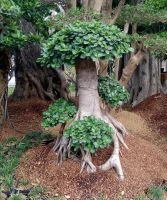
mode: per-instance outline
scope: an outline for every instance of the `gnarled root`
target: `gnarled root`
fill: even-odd
[[[100,169],[104,171],[108,170],[112,168],[115,168],[116,171],[121,180],[125,179],[124,178],[122,167],[120,162],[119,153],[120,149],[119,148],[119,141],[115,133],[113,136],[113,141],[114,149],[112,154],[108,160],[103,164],[100,167],[99,165],[99,169]]]
[[[120,179],[123,180],[124,178],[123,172],[120,160],[120,155],[119,157],[120,151],[120,147],[119,143],[120,141],[127,150],[128,148],[128,147],[124,141],[124,136],[128,134],[127,130],[126,129],[121,123],[116,120],[106,112],[104,111],[103,110],[101,119],[108,123],[111,128],[112,128],[113,132],[113,144],[114,148],[112,154],[108,160],[103,164],[100,167],[99,165],[99,169],[105,171],[110,169],[113,168],[115,169]]]
[[[57,152],[58,159],[58,163],[60,163],[60,165],[67,156],[70,157],[70,140],[63,136],[59,136],[57,139],[55,144],[53,148],[54,151]]]
[[[100,166],[96,168],[92,161],[91,154],[87,151],[85,151],[83,147],[80,148],[82,156],[82,163],[80,172],[81,174],[86,167],[88,173],[92,172],[90,173],[96,172],[97,168],[103,171],[110,170],[108,169],[114,168],[116,171],[120,179],[123,180],[124,178],[123,172],[120,160],[120,147],[119,142],[121,142],[125,148],[129,149],[128,148],[124,141],[124,136],[128,134],[126,129],[125,128],[121,123],[116,120],[106,112],[103,110],[102,112],[94,115],[97,118],[99,118],[109,124],[113,131],[113,146],[114,146],[112,154],[108,160],[103,164]],[[70,147],[70,140],[63,136],[59,136],[56,141],[55,146],[54,144],[53,150],[57,152],[58,156],[58,163],[62,163],[65,158],[69,158],[71,157],[70,152],[71,148]],[[81,119],[85,116],[88,116],[83,112],[78,112],[74,121]]]
[[[82,157],[83,163],[82,163],[80,172],[81,174],[85,167],[87,168],[87,172],[91,173],[96,172],[96,168],[94,164],[92,163],[91,154],[90,153],[86,151],[86,152],[81,148]]]

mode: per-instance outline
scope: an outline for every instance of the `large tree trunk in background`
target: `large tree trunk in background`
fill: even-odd
[[[7,92],[8,80],[8,75],[10,66],[9,57],[8,53],[5,51],[1,51],[0,54],[1,52],[0,59],[0,129],[1,129],[6,116],[5,115],[5,106],[6,102],[5,102],[7,99],[5,99],[6,92]],[[7,98],[7,95],[6,97]]]
[[[77,6],[77,0],[68,0],[67,3],[67,8],[69,9],[78,7]]]
[[[129,83],[130,98],[130,102],[131,100],[133,106],[135,106],[144,100],[148,97],[159,93],[162,91],[161,78],[161,63],[159,59],[157,59],[153,56],[152,56],[148,53],[147,53],[144,60],[142,61],[135,71]]]
[[[143,59],[145,54],[145,52],[141,50],[140,49],[137,53],[130,58],[127,64],[123,69],[123,72],[120,80],[120,84],[126,87],[127,87],[127,85],[133,74],[135,70],[139,64]]]
[[[15,56],[15,60],[16,68],[15,72],[16,78],[16,86],[13,95],[11,98],[13,101],[20,100],[37,97],[38,98],[45,99],[49,99],[53,100],[59,97],[60,95],[66,98],[67,96],[67,87],[66,80],[62,78],[63,74],[64,73],[60,73],[60,69],[57,71],[53,69],[49,69],[45,67],[42,67],[36,62],[40,55],[40,46],[36,44],[27,44],[23,49],[16,51]],[[35,33],[35,30],[31,23],[28,22],[24,20],[22,20],[20,24],[21,27],[23,31],[27,34],[31,33]],[[63,80],[64,82],[61,81]]]

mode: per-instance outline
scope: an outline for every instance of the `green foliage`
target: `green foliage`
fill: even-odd
[[[156,34],[147,34],[143,35],[135,34],[131,37],[132,39],[132,41],[139,41],[143,42],[145,47],[153,54],[151,55],[155,55],[157,57],[161,58],[165,58],[167,55],[167,33],[165,30],[164,32],[160,32]]]
[[[122,11],[120,16],[118,20],[118,24],[123,24],[123,26],[126,22],[140,25],[148,25],[160,22],[164,23],[163,22],[167,21],[167,10],[164,8],[160,10],[152,6],[148,6],[147,4],[140,3],[140,4],[133,6],[135,5],[126,5]]]
[[[145,194],[141,194],[141,195],[134,198],[134,200],[145,200],[146,199],[146,195]]]
[[[53,127],[60,123],[61,124],[67,123],[66,122],[74,117],[77,111],[75,105],[73,103],[62,98],[61,98],[56,101],[56,102],[49,106],[48,110],[45,112],[43,112],[43,117],[42,126],[46,128],[49,127]]]
[[[54,29],[56,31],[57,31],[61,30],[64,26],[75,22],[79,20],[82,21],[86,20],[87,21],[97,20],[98,21],[102,20],[102,16],[103,15],[92,12],[92,10],[84,10],[83,8],[79,9],[78,8],[76,9],[71,9],[67,10],[65,15],[59,12],[55,18],[49,18],[47,19],[47,23],[48,27]]]
[[[155,200],[163,200],[164,199],[165,189],[163,186],[156,186],[154,185],[150,187],[147,192],[147,195],[150,199]]]
[[[153,7],[155,9],[163,9],[167,8],[167,1],[165,0],[146,0],[146,2],[145,2],[148,7]]]
[[[16,6],[12,0],[2,0],[0,3],[0,49],[5,48],[21,47],[26,40],[26,38],[25,36],[18,27],[17,24],[18,20],[21,15],[21,13],[20,9],[17,5]]]
[[[34,200],[41,199],[41,198],[44,194],[44,190],[41,186],[37,185],[39,186],[34,187],[31,191],[28,196],[29,196],[30,200]]]
[[[36,42],[40,43],[43,38],[44,37],[48,37],[48,29],[47,24],[44,19],[45,17],[49,15],[49,12],[51,8],[53,9],[57,9],[57,5],[54,3],[43,3],[39,0],[1,0],[0,3],[0,48],[4,50],[4,48],[9,50],[23,47],[26,43],[31,42],[31,43]],[[18,25],[22,19],[23,19],[33,24],[33,25],[36,29],[39,32],[36,34],[33,33],[25,35],[22,31]]]
[[[22,14],[22,18],[23,18],[29,22],[30,22],[34,25],[38,32],[39,32],[45,36],[48,36],[48,29],[47,24],[44,19],[49,15],[50,15],[50,10],[54,10],[59,11],[56,3],[52,2],[43,1],[43,2],[39,0],[12,0],[14,1],[16,5],[18,5],[20,9]]]
[[[86,150],[92,153],[95,153],[97,149],[104,148],[111,144],[112,140],[112,130],[109,126],[108,124],[101,120],[96,118],[93,116],[87,116],[89,117],[84,117],[83,120],[80,120],[73,122],[71,126],[66,129],[64,133],[65,137],[70,138],[71,138],[71,146],[75,148],[74,149],[75,151],[82,147]]]
[[[121,86],[118,81],[114,80],[115,79],[110,76],[105,76],[107,77],[99,77],[98,87],[99,93],[99,94],[101,97],[103,99],[113,107],[116,107],[123,104],[124,103],[128,102],[129,98],[129,95],[127,91],[124,86]]]
[[[23,186],[27,186],[29,184],[29,180],[25,179],[20,179],[19,182],[19,184]]]
[[[8,200],[26,200],[26,196],[22,194],[18,194],[20,193],[16,194],[12,194],[11,197],[8,198]]]
[[[9,87],[8,88],[8,96],[11,96],[13,94],[15,87],[11,87],[13,86]]]
[[[14,180],[13,174],[19,163],[19,159],[24,152],[29,149],[40,144],[44,141],[51,138],[51,135],[42,134],[41,132],[31,132],[33,133],[26,134],[22,139],[10,138],[9,138],[1,144],[0,145],[0,184],[1,184],[9,188],[13,186]]]
[[[121,56],[124,53],[130,50],[129,41],[128,37],[123,33],[120,29],[113,25],[107,25],[101,22],[95,21],[94,20],[90,22],[82,21],[77,21],[72,24],[66,25],[63,29],[59,31],[55,34],[48,40],[46,42],[43,46],[42,54],[42,58],[40,58],[41,63],[54,68],[61,66],[63,64],[67,64],[71,65],[75,64],[77,58],[86,59],[91,59],[94,61],[98,59],[106,59],[111,60]]]
[[[144,45],[149,49],[151,53],[157,57],[158,57],[162,58],[167,56],[167,32],[159,32],[161,33],[146,35],[142,38],[146,38],[148,39],[144,40]]]
[[[166,57],[167,53],[167,47],[166,49],[167,43],[167,35],[166,31],[167,23],[167,1],[165,0],[146,0],[136,5],[127,5],[124,7],[118,20],[118,24],[124,26],[124,24],[128,22],[130,24],[136,24],[137,26],[137,30],[138,34],[132,35],[132,41],[135,37],[136,41],[144,43],[145,48],[147,48],[151,53],[157,57],[162,58]]]

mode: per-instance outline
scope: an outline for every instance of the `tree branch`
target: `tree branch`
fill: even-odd
[[[104,21],[107,23],[109,23],[111,19],[112,8],[113,0],[105,0],[103,1],[102,10],[102,14],[104,14],[105,18],[104,16]]]
[[[116,21],[120,14],[123,7],[125,3],[125,0],[120,0],[119,4],[118,4],[117,8],[116,8],[114,13],[115,13],[113,18],[110,20],[110,24],[115,24]]]
[[[145,51],[146,52],[143,47],[143,45],[141,45],[141,47],[137,52],[137,53],[130,58],[128,62],[128,63],[123,70],[123,72],[120,80],[120,84],[126,87],[129,81],[132,76],[132,75],[139,64],[143,59],[145,55]]]

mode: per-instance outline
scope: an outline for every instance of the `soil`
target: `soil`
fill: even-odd
[[[9,103],[8,109],[9,113],[9,121],[5,124],[2,132],[0,135],[0,141],[1,141],[10,136],[22,137],[26,133],[31,131],[40,130],[42,129],[41,124],[42,116],[42,112],[48,108],[49,102],[44,101],[37,99],[32,99],[34,100],[22,101]]]
[[[150,136],[149,139],[150,140],[155,144],[162,148],[166,153],[167,151],[167,95],[159,94],[161,95],[157,95],[150,97],[141,103],[136,107],[132,111],[138,114],[146,120],[148,125],[152,130],[151,138]]]
[[[131,111],[122,110],[110,113],[113,115],[127,127],[129,134],[125,140],[130,149],[128,150],[121,148],[122,155],[121,160],[125,176],[124,182],[119,180],[114,170],[110,170],[106,172],[99,172],[92,174],[88,174],[84,172],[80,175],[80,163],[76,160],[67,160],[60,166],[56,164],[56,155],[52,150],[50,145],[43,145],[27,151],[22,157],[20,165],[17,170],[16,175],[17,179],[22,178],[30,180],[32,185],[40,185],[45,188],[49,195],[58,195],[67,196],[74,200],[90,200],[102,195],[112,200],[116,200],[122,196],[128,200],[132,199],[134,196],[142,194],[151,184],[167,181],[167,131],[167,95],[161,95],[148,98],[145,102],[143,102]],[[33,130],[41,130],[41,114],[47,107],[49,103],[39,100],[29,101],[19,103],[10,103],[9,108],[10,118],[14,126],[20,131],[19,133],[6,127],[4,129],[0,139],[3,139],[10,135],[21,137],[25,132]],[[98,165],[106,160],[110,155],[112,151],[111,147],[100,151],[93,157],[94,163]]]

